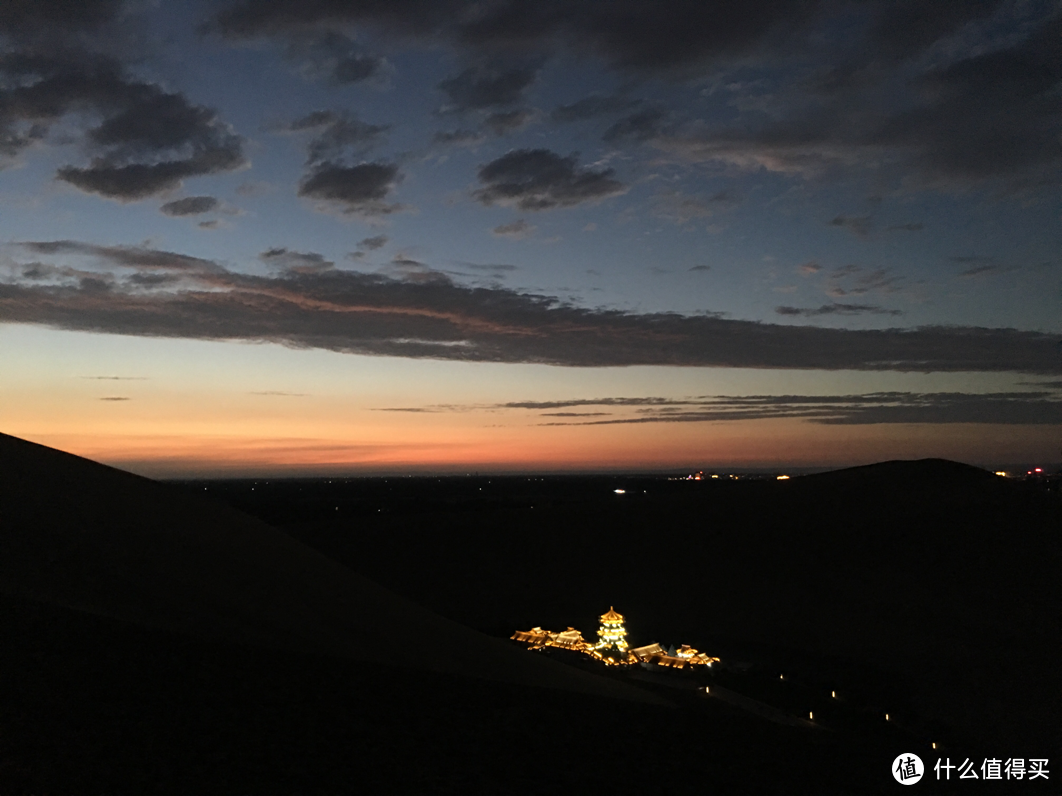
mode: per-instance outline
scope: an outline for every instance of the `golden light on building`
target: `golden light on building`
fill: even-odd
[[[626,632],[624,625],[624,617],[610,606],[609,611],[600,616],[600,624],[598,632],[599,640],[594,649],[606,649],[612,646],[621,652],[625,653],[627,649]]]
[[[515,631],[511,639],[526,645],[530,650],[540,650],[547,647],[552,647],[582,653],[608,666],[621,666],[640,665],[644,667],[660,666],[677,669],[684,669],[699,666],[710,667],[721,659],[703,653],[688,645],[666,649],[657,643],[629,650],[623,616],[610,607],[609,611],[601,616],[597,642],[592,645],[584,640],[580,632],[570,627],[565,631],[559,633],[536,627],[528,631]]]

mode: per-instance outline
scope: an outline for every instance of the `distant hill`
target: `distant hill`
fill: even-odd
[[[999,477],[981,468],[944,459],[929,458],[918,460],[894,460],[814,474],[793,479],[803,482],[840,487],[858,485],[863,486],[930,489],[935,488],[981,488],[986,485],[999,483]]]
[[[219,502],[14,437],[0,434],[0,591],[92,613],[197,636],[297,651],[333,654],[364,661],[662,704],[656,696],[537,658],[427,611],[354,573],[280,531]]]

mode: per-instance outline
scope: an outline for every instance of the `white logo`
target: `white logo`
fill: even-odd
[[[892,772],[896,781],[904,785],[911,785],[918,782],[922,778],[924,771],[923,761],[916,755],[912,753],[903,753],[896,758],[892,764]]]

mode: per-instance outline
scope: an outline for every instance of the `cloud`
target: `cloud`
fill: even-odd
[[[822,270],[822,266],[812,260],[797,267],[797,271],[804,276],[809,276],[819,272]]]
[[[387,196],[402,179],[397,165],[377,162],[348,166],[325,161],[313,168],[300,184],[298,195],[304,197],[319,200],[341,208],[344,213],[371,217],[391,214],[406,209],[404,205],[384,202]]]
[[[485,66],[473,66],[454,77],[441,81],[437,87],[448,96],[454,111],[476,110],[508,105],[521,101],[524,91],[534,82],[537,70],[525,67],[505,68]]]
[[[525,211],[536,211],[596,201],[626,192],[626,186],[614,179],[612,169],[595,170],[577,168],[575,156],[563,157],[547,149],[520,149],[512,151],[481,167],[478,172],[478,179],[484,187],[473,192],[473,196],[483,204],[513,206]]]
[[[389,240],[388,236],[384,235],[378,235],[376,236],[368,237],[361,240],[358,244],[359,248],[373,251],[381,248],[387,244]]]
[[[92,31],[113,20],[118,14],[124,4],[123,0],[80,0],[73,2],[66,0],[35,0],[31,2],[13,2],[0,5],[0,33],[16,36],[33,35],[45,30],[61,30],[67,33]]]
[[[280,247],[264,251],[258,256],[262,261],[268,264],[277,266],[293,273],[316,273],[332,269],[335,265],[333,261],[327,260],[322,254],[291,251],[286,248]]]
[[[978,394],[974,393],[947,393],[885,392],[834,396],[766,395],[738,396],[705,396],[690,400],[648,399],[610,399],[564,402],[548,402],[548,409],[563,406],[618,406],[634,408],[635,414],[608,419],[559,423],[551,422],[542,425],[605,425],[659,423],[726,422],[788,418],[824,425],[914,424],[970,423],[997,425],[1056,425],[1062,422],[1062,401],[1050,393],[1024,392]],[[546,403],[515,402],[497,408],[546,408]],[[540,417],[577,416],[582,413],[541,412]]]
[[[919,222],[911,223],[897,225],[888,226],[887,231],[922,231],[924,228],[924,224]]]
[[[89,166],[61,166],[55,176],[81,190],[121,201],[137,200],[179,187],[185,178],[234,170],[245,164],[242,152],[243,139],[220,121],[213,110],[190,102],[183,94],[165,91],[158,85],[130,78],[116,59],[79,50],[78,49],[8,51],[0,60],[0,155],[12,158],[34,143],[44,140],[51,127],[68,117],[76,123],[85,118],[102,117],[102,122],[83,132],[82,144],[92,155]]]
[[[161,212],[170,216],[185,216],[201,214],[212,211],[219,206],[219,201],[213,196],[192,196],[166,203],[159,208]]]
[[[119,402],[131,400],[129,397],[121,396],[106,396],[104,397],[100,397],[98,400],[110,402]]]
[[[706,272],[710,270],[710,265],[703,265],[694,266],[689,268],[688,271],[693,272]]]
[[[470,54],[489,56],[500,52],[549,51],[567,44],[580,53],[596,53],[615,67],[645,72],[667,71],[751,51],[770,35],[794,31],[817,10],[819,3],[791,3],[780,0],[723,0],[713,3],[682,2],[663,7],[649,3],[627,3],[621,6],[606,0],[590,0],[576,4],[554,0],[531,4],[517,0],[503,0],[482,6],[456,0],[398,0],[386,3],[351,2],[328,0],[312,3],[284,0],[265,3],[246,0],[228,6],[218,14],[210,27],[231,39],[287,34],[291,31],[317,28],[338,29],[348,25],[370,27],[403,37],[442,37]]]
[[[643,313],[569,305],[555,297],[503,288],[463,286],[414,259],[396,257],[388,273],[372,274],[334,269],[302,273],[286,270],[271,276],[237,273],[209,260],[140,247],[108,247],[72,241],[41,241],[6,246],[15,268],[0,280],[0,316],[4,321],[102,333],[197,339],[267,341],[300,348],[318,348],[358,354],[592,367],[637,365],[933,372],[1018,372],[1048,376],[1062,375],[1062,339],[1057,335],[1007,329],[938,326],[865,330],[775,324],[678,313]],[[182,280],[182,288],[126,289],[115,273],[170,273]],[[47,279],[23,279],[17,269],[25,255],[56,269]],[[83,274],[96,273],[92,283]]]
[[[902,67],[873,60],[878,53],[868,47],[865,67],[853,67],[843,76],[812,86],[801,76],[772,90],[770,113],[723,125],[693,121],[657,135],[651,143],[685,161],[716,162],[751,170],[760,169],[803,177],[845,176],[861,170],[910,189],[962,190],[986,185],[1009,190],[1062,184],[1062,151],[1056,135],[1062,123],[1062,106],[1056,100],[1062,85],[1062,70],[1058,69],[1057,41],[1062,32],[1062,15],[1044,5],[1038,18],[1023,20],[1026,37],[1014,36],[988,46],[952,46]]]
[[[680,191],[669,191],[657,195],[653,200],[652,215],[682,225],[696,219],[707,219],[722,211],[729,210],[740,202],[732,192],[721,191],[709,197],[686,194]]]
[[[260,396],[283,397],[306,397],[309,395],[305,393],[296,393],[280,391],[254,391],[249,394]]]
[[[123,381],[129,381],[148,380],[147,377],[134,377],[112,376],[84,376],[80,378],[91,380]]]
[[[520,129],[525,126],[533,119],[535,114],[528,110],[514,110],[512,111],[491,113],[484,121],[484,126],[496,136],[502,136]]]
[[[837,303],[835,302],[811,309],[782,306],[776,307],[776,313],[782,315],[812,317],[828,315],[847,315],[851,316],[867,314],[896,316],[904,314],[901,310],[883,308],[877,305]]]
[[[654,138],[661,129],[661,124],[665,117],[664,113],[657,109],[647,109],[628,116],[618,121],[607,129],[601,139],[609,143],[616,143],[624,141],[644,142]]]
[[[325,80],[333,85],[342,86],[357,83],[381,76],[388,66],[384,58],[361,51],[354,40],[338,31],[292,33],[288,36],[285,53],[288,59],[300,63],[299,71],[307,78],[313,80]]]
[[[873,292],[887,293],[896,293],[903,278],[886,268],[867,270],[857,265],[851,264],[835,269],[830,273],[826,292],[830,297],[838,298],[849,296],[862,296]]]
[[[513,222],[495,227],[492,231],[495,236],[504,237],[515,240],[521,240],[532,234],[536,229],[535,225],[528,224],[523,218]]]
[[[869,216],[855,217],[850,217],[842,215],[838,215],[827,224],[831,225],[846,228],[859,237],[864,238],[868,236],[871,229],[871,219]]]
[[[486,140],[486,136],[482,133],[476,131],[463,129],[449,131],[440,131],[435,133],[433,137],[433,142],[437,144],[453,146],[476,146],[482,143]]]
[[[338,160],[348,156],[357,157],[363,156],[373,148],[390,128],[386,125],[374,125],[362,122],[355,115],[325,110],[320,110],[311,113],[291,123],[286,129],[293,132],[314,130],[318,133],[309,143],[307,149],[307,161],[309,165]]]
[[[552,121],[560,123],[569,123],[625,111],[637,106],[641,102],[617,95],[591,95],[570,104],[557,106],[551,113],[550,117]]]

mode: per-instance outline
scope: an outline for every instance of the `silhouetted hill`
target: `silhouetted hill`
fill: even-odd
[[[519,650],[426,611],[250,516],[200,496],[7,435],[0,435],[0,590],[83,611],[208,638],[258,644],[280,649],[334,654],[358,660],[660,703],[654,696],[521,654]],[[401,654],[412,627],[417,628],[418,645],[432,649],[431,655]]]
[[[0,436],[0,794],[281,793],[558,793],[597,787],[620,793],[691,787],[722,793],[839,794],[893,792],[889,764],[900,751],[931,755],[929,739],[941,741],[951,755],[1049,756],[1057,741],[1058,509],[1009,488],[910,490],[816,480],[716,483],[604,478],[365,482],[211,483],[208,489],[162,485],[17,439]],[[778,726],[687,690],[582,673],[514,648],[499,638],[517,627],[575,625],[591,634],[596,616],[611,603],[627,614],[632,641],[684,642],[754,666],[793,711],[824,708],[822,730]],[[831,687],[857,709],[853,720],[830,732]],[[225,504],[284,521],[288,535]],[[931,781],[922,781],[923,793],[946,792]]]
[[[935,490],[977,489],[999,485],[999,478],[986,470],[949,460],[931,458],[919,460],[895,460],[798,477],[801,482],[837,488],[858,488]]]

